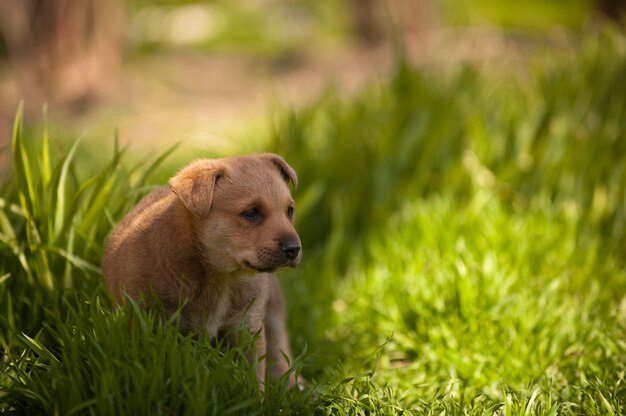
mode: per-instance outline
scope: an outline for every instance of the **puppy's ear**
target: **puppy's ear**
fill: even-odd
[[[286,182],[291,181],[296,189],[298,185],[298,180],[297,175],[295,171],[281,156],[271,153],[265,153],[259,156],[268,160],[274,164],[280,171],[281,175]]]
[[[202,160],[193,163],[182,170],[176,175],[170,179],[169,184],[170,188],[178,197],[189,211],[198,217],[203,218],[207,217],[209,213],[212,201],[214,187],[217,180],[222,174],[222,170],[212,161],[206,160]]]

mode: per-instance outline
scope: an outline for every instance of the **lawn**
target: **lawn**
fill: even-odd
[[[414,68],[399,58],[394,76],[346,100],[331,91],[306,108],[282,115],[262,148],[282,154],[299,173],[297,226],[303,241],[305,258],[301,267],[280,274],[290,316],[291,343],[297,356],[292,368],[307,380],[305,391],[288,390],[286,378],[259,391],[254,362],[242,360],[251,344],[225,352],[205,337],[182,336],[176,329],[176,316],[165,320],[132,304],[116,310],[101,283],[100,258],[108,231],[162,175],[164,155],[137,162],[117,146],[105,165],[80,163],[80,141],[68,148],[49,137],[46,127],[25,126],[18,109],[11,148],[14,173],[0,188],[0,414],[192,415],[203,414],[393,414],[620,415],[626,412],[626,93],[621,86],[626,78],[626,37],[611,29],[582,39],[557,57],[529,56],[526,68],[494,76],[471,65],[445,73]]]

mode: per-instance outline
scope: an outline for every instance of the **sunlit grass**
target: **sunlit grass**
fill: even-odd
[[[335,282],[333,299],[325,310],[331,316],[326,321],[319,348],[309,344],[311,351],[322,350],[354,371],[359,370],[371,352],[362,346],[385,345],[379,355],[375,382],[392,384],[405,407],[425,410],[429,408],[465,410],[505,406],[507,402],[535,414],[557,409],[561,412],[584,412],[588,401],[598,400],[603,412],[624,407],[624,386],[626,318],[624,314],[626,273],[621,266],[601,255],[600,241],[590,241],[582,248],[575,245],[576,222],[552,211],[549,206],[533,207],[524,212],[512,212],[501,205],[493,195],[480,191],[475,195],[467,206],[459,207],[449,196],[409,204],[391,220],[388,228],[369,242],[372,253],[372,266],[352,271]],[[610,407],[604,408],[602,396],[608,401]],[[533,403],[525,403],[533,395]]]

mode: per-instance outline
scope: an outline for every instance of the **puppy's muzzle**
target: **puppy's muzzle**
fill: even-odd
[[[295,240],[289,240],[282,243],[282,249],[286,257],[291,261],[296,260],[299,255],[301,251],[301,246],[299,241]]]
[[[282,240],[278,240],[277,245],[272,248],[266,247],[259,249],[256,253],[256,259],[244,262],[245,267],[262,272],[272,272],[279,268],[288,266],[295,267],[299,265],[302,257],[302,248],[299,239],[289,238]]]

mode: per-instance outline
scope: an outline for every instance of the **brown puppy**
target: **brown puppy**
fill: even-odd
[[[196,161],[171,178],[168,187],[159,188],[148,195],[119,223],[110,236],[103,258],[103,272],[106,284],[119,302],[123,301],[123,293],[151,304],[151,295],[156,295],[169,313],[181,308],[181,325],[185,330],[207,331],[215,338],[243,324],[254,334],[260,333],[257,343],[257,355],[267,355],[273,377],[281,376],[289,369],[281,352],[291,359],[286,328],[283,300],[276,278],[271,273],[281,267],[298,265],[302,256],[300,240],[293,226],[294,202],[289,192],[288,181],[297,186],[297,174],[280,156],[271,154]],[[260,361],[257,376],[263,381],[266,362]],[[292,375],[290,385],[296,384]]]

